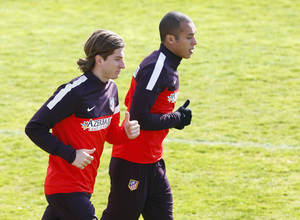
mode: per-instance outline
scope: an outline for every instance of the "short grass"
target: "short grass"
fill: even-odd
[[[24,127],[35,112],[46,100],[60,84],[67,82],[80,74],[76,65],[77,58],[83,57],[83,45],[92,31],[102,28],[113,30],[126,40],[125,58],[126,66],[117,82],[122,104],[133,72],[142,59],[159,46],[158,24],[162,16],[169,11],[177,10],[187,14],[193,19],[196,26],[198,44],[191,59],[183,61],[179,68],[181,90],[179,95],[178,106],[182,104],[188,97],[191,101],[190,107],[193,111],[193,124],[182,131],[172,130],[165,143],[165,157],[168,175],[173,190],[175,219],[300,219],[299,151],[300,145],[300,2],[291,0],[265,0],[261,1],[223,0],[202,1],[198,0],[139,1],[135,0],[124,1],[116,0],[107,1],[53,0],[38,1],[2,0],[0,11],[0,71],[1,81],[0,92],[1,96],[0,109],[0,219],[40,219],[46,205],[43,193],[43,184],[47,166],[47,154],[32,144],[24,134]],[[98,175],[95,192],[92,198],[99,217],[106,206],[109,188],[108,165],[112,146],[106,145]],[[126,108],[121,105],[121,112]]]

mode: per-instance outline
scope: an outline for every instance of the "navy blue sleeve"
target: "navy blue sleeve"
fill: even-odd
[[[54,125],[63,119],[72,115],[75,111],[78,100],[76,96],[72,90],[68,93],[58,102],[53,106],[53,100],[55,96],[59,91],[65,87],[65,85],[61,85],[58,89],[49,99],[35,114],[25,127],[25,132],[28,137],[38,146],[50,154],[57,156],[59,156],[64,159],[69,163],[72,163],[75,159],[76,155],[76,151],[71,145],[66,145],[62,142],[58,140],[58,138],[50,133],[50,129],[54,127]]]
[[[160,92],[164,91],[166,89],[165,84],[165,80],[161,75],[159,78],[153,90],[147,90],[146,88],[150,78],[152,74],[143,74],[140,72],[137,80],[137,84],[134,92],[130,109],[130,116],[132,120],[138,120],[141,129],[144,130],[151,130],[149,131],[162,130],[172,128],[176,126],[180,123],[180,116],[176,112],[164,114],[154,114],[150,113],[152,107],[155,103],[158,96]],[[153,72],[153,68],[149,67],[139,71],[149,72]]]

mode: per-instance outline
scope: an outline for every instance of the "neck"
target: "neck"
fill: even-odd
[[[93,74],[100,80],[104,83],[108,82],[108,78],[107,80],[105,77],[103,77],[99,68],[98,69],[96,65],[92,70]]]

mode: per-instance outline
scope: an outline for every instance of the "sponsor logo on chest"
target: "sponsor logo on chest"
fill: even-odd
[[[85,121],[82,123],[81,124],[83,130],[94,131],[98,131],[104,129],[106,129],[110,124],[112,117],[106,117],[108,118],[94,119],[90,119],[89,121]],[[112,98],[109,98],[109,107],[112,112],[113,114],[115,110],[115,104],[114,97],[110,97]],[[87,109],[88,112],[92,111],[96,107],[95,105],[92,107]]]
[[[106,129],[110,124],[112,117],[107,117],[109,118],[95,119],[97,120],[90,119],[89,121],[85,121],[82,123],[81,124],[83,130],[87,130],[88,128],[88,131],[98,131],[104,129]]]

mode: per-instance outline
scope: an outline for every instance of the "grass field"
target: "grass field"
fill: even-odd
[[[31,117],[56,89],[60,85],[81,74],[77,68],[76,62],[78,58],[83,57],[83,46],[87,38],[94,30],[102,28],[113,30],[123,37],[126,43],[125,56],[126,68],[116,81],[119,89],[120,102],[123,103],[133,72],[144,57],[159,47],[158,23],[164,14],[172,10],[180,11],[187,14],[193,19],[196,26],[198,44],[191,59],[183,60],[179,68],[181,89],[177,106],[182,104],[188,97],[191,101],[190,107],[193,111],[193,120],[191,125],[182,131],[171,130],[165,143],[165,158],[168,175],[174,195],[174,217],[179,220],[218,219],[300,219],[300,25],[300,0],[250,0],[246,1],[238,0],[155,0],[151,1],[141,0],[82,1],[78,0],[2,0],[0,11],[0,71],[1,77],[0,92],[1,96],[0,111],[0,220],[21,219],[40,219],[46,206],[43,190],[43,185],[46,172],[48,155],[33,144],[24,134],[24,127]],[[106,205],[109,186],[108,165],[112,146],[107,144],[103,154],[95,189],[92,199],[99,218]],[[126,109],[121,105],[122,116]]]

